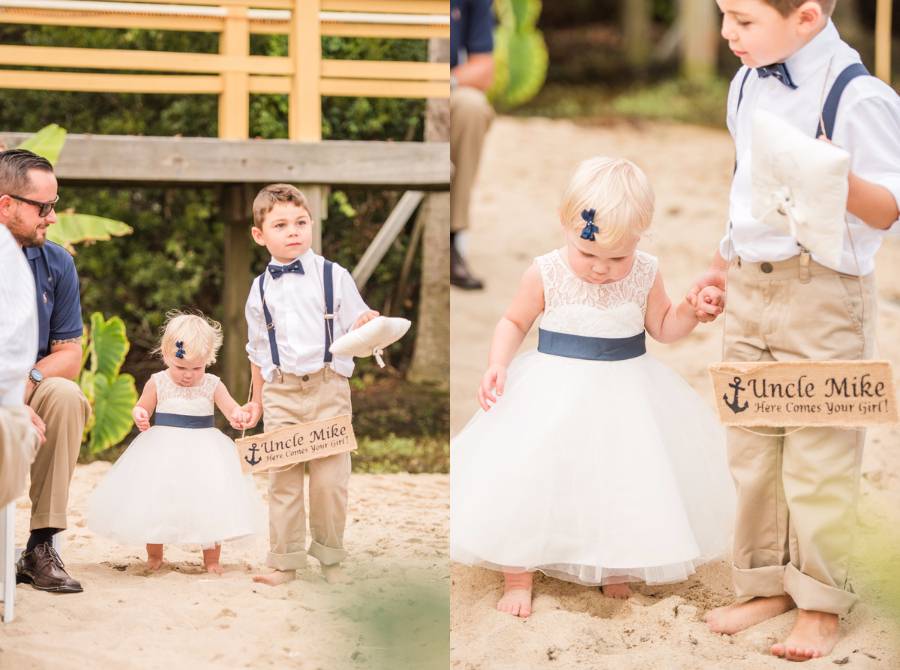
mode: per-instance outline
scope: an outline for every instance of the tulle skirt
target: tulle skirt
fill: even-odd
[[[135,439],[91,495],[88,506],[88,525],[94,532],[111,538],[122,544],[170,544],[212,546],[216,543],[260,533],[265,528],[265,513],[251,476],[242,474],[234,442],[215,428],[191,429],[154,425]]]
[[[451,443],[451,558],[456,561],[511,572],[538,570],[554,577],[589,585],[634,581],[664,583],[685,580],[702,563],[725,553],[729,545],[734,513],[734,489],[727,467],[724,432],[709,407],[678,374],[648,355],[622,361],[590,361],[560,357],[533,351],[519,356],[510,367],[504,396],[488,412],[480,411]]]

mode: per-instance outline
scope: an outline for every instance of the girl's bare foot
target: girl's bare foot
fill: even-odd
[[[727,606],[716,608],[707,613],[704,618],[709,628],[713,632],[727,634],[734,634],[792,609],[796,606],[791,597],[786,595],[768,597],[757,597],[745,602],[732,604]]]
[[[330,584],[340,584],[347,583],[349,580],[346,574],[343,570],[340,564],[334,564],[332,565],[322,565],[321,567],[324,578]]]
[[[620,583],[616,584],[601,585],[601,590],[604,596],[617,599],[627,599],[632,595],[632,591],[627,583]]]
[[[286,583],[296,578],[296,571],[292,570],[284,571],[276,570],[268,574],[256,575],[252,578],[254,582],[266,584],[270,586],[275,586]]]
[[[203,549],[203,564],[208,573],[222,575],[224,571],[219,562],[221,550],[221,545],[217,544],[213,549]]]
[[[154,572],[159,570],[163,562],[163,544],[147,544],[146,546],[148,559],[147,562],[147,569]]]
[[[771,654],[793,661],[804,661],[829,655],[839,638],[839,617],[835,614],[816,611],[799,609],[793,629],[783,643],[777,643],[771,647]]]
[[[531,614],[532,596],[533,573],[527,572],[523,573],[504,573],[504,594],[496,605],[499,611],[523,618],[527,618]]]

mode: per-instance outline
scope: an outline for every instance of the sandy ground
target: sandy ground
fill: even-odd
[[[17,587],[16,618],[10,625],[0,624],[0,667],[4,670],[91,668],[123,670],[142,668],[295,668],[305,670],[355,668],[447,668],[448,609],[448,479],[446,475],[353,475],[350,486],[351,500],[345,543],[351,555],[345,565],[353,583],[331,587],[323,581],[315,559],[297,581],[274,588],[253,584],[250,576],[261,570],[268,539],[262,538],[222,549],[226,574],[219,578],[202,572],[199,550],[167,549],[168,566],[148,577],[143,568],[143,548],[123,548],[94,535],[85,525],[83,514],[89,493],[110,467],[100,462],[77,467],[71,491],[70,526],[61,552],[67,568],[86,588],[78,595],[49,595],[22,584]],[[30,505],[25,496],[17,505],[17,538],[24,545]],[[265,478],[256,478],[261,495],[265,493]]]
[[[615,122],[587,126],[564,121],[498,118],[490,131],[473,204],[473,227],[464,244],[472,266],[488,283],[485,292],[453,291],[451,298],[452,383],[451,388],[451,426],[456,433],[476,410],[475,392],[487,358],[491,334],[531,258],[562,244],[555,212],[560,193],[577,162],[592,155],[616,155],[634,160],[648,173],[656,193],[656,214],[650,235],[640,246],[657,257],[671,297],[684,295],[694,277],[705,269],[725,226],[733,150],[727,132],[679,125]],[[702,613],[731,599],[729,571],[725,559],[703,567],[689,582],[665,587],[641,587],[639,594],[625,602],[604,599],[597,591],[543,577],[536,582],[535,613],[525,622],[494,610],[501,586],[496,572],[451,565],[451,665],[457,669],[555,668],[752,669],[784,666],[786,662],[767,655],[767,648],[790,630],[795,614],[788,613],[731,638],[710,633],[702,622]],[[806,667],[897,668],[900,664],[894,620],[882,612],[888,591],[870,555],[859,556],[853,584],[864,600],[843,622],[844,637],[831,657],[810,662]],[[885,543],[876,559],[886,567],[900,559],[900,543],[878,535],[889,523],[888,510],[900,510],[900,431],[895,427],[870,430],[863,468],[861,546]],[[705,366],[721,358],[721,319],[673,345],[648,344],[651,353],[680,372],[706,399],[713,397]],[[880,357],[900,361],[900,238],[889,239],[878,256]],[[533,348],[537,341],[535,328],[522,348]]]

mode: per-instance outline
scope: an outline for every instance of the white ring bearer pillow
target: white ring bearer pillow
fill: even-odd
[[[831,266],[839,265],[843,251],[850,156],[848,152],[832,144],[810,137],[775,115],[758,109],[753,115],[752,146],[752,214],[757,220],[793,236],[799,244]]]
[[[365,357],[374,355],[380,368],[385,366],[382,357],[383,352],[386,347],[400,339],[410,329],[411,321],[404,318],[379,316],[336,339],[330,346],[331,353],[342,356]]]

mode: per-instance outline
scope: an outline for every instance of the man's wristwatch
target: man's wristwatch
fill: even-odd
[[[44,377],[42,372],[36,368],[32,368],[29,373],[29,379],[34,385],[36,388],[43,381]]]

